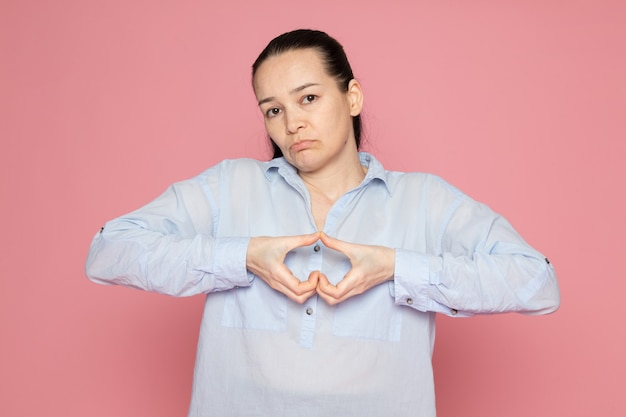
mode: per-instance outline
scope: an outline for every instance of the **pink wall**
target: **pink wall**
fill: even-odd
[[[344,43],[365,91],[369,148],[391,169],[431,171],[440,175],[508,217],[529,242],[550,256],[559,274],[563,302],[559,313],[539,318],[510,315],[459,320],[440,318],[435,361],[439,416],[569,416],[623,416],[626,409],[623,378],[626,373],[624,327],[621,311],[626,282],[624,257],[626,158],[626,8],[623,1],[493,0],[467,1],[359,1],[321,0],[314,2],[147,0],[1,0],[0,5],[0,184],[0,416],[85,416],[179,416],[186,415],[202,298],[175,299],[126,289],[97,286],[84,278],[83,264],[90,239],[104,221],[146,203],[173,181],[191,176],[225,157],[267,157],[262,125],[249,84],[249,65],[271,36],[301,26],[325,29]]]

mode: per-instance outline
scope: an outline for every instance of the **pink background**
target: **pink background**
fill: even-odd
[[[626,345],[622,309],[626,280],[624,257],[626,158],[626,8],[623,1],[492,0],[454,1],[276,1],[1,0],[0,5],[0,181],[0,416],[184,416],[187,411],[202,297],[180,299],[89,283],[82,270],[90,239],[104,221],[147,203],[174,181],[189,177],[226,157],[268,157],[261,118],[250,87],[249,65],[271,37],[297,27],[323,28],[343,42],[366,94],[367,146],[391,169],[434,172],[506,216],[530,243],[548,255],[556,266],[562,291],[562,307],[555,315],[536,317],[513,315],[459,319],[440,318],[434,359],[439,416],[624,416],[625,406]]]

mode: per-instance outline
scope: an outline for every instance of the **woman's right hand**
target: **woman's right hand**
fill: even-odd
[[[311,245],[320,239],[320,232],[312,234],[282,237],[255,237],[251,238],[247,249],[246,264],[247,269],[263,280],[272,288],[284,294],[292,300],[302,304],[310,297],[316,293],[319,274],[311,273],[306,281],[302,281],[293,275],[284,262],[287,253],[296,248]]]

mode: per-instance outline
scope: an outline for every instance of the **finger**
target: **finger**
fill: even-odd
[[[298,295],[290,292],[283,292],[281,291],[286,297],[295,302],[299,304],[303,304],[305,302],[312,296],[317,292],[314,290]]]
[[[337,285],[332,285],[325,275],[321,274],[319,280],[317,287],[317,292],[320,297],[326,302],[330,305],[334,305],[346,299],[347,291],[344,280],[340,281]]]
[[[282,293],[292,300],[301,304],[317,292],[317,280],[299,281],[296,277],[289,273],[289,276],[278,279],[273,282],[272,288]]]
[[[330,282],[326,276],[320,272],[318,278],[318,286],[317,284],[318,289],[320,289],[325,293],[332,293],[334,288],[334,291],[336,291],[336,287],[332,284]]]
[[[365,292],[369,287],[364,286],[363,282],[353,270],[351,270],[335,285],[331,284],[325,276],[321,277],[317,287],[317,292],[320,297],[325,300],[328,304],[333,305],[340,303],[348,299],[361,294]]]
[[[304,303],[307,300],[316,293],[316,287],[312,287],[311,289],[305,292],[299,293],[301,294],[295,293],[286,294],[290,299],[300,304]]]
[[[317,288],[319,281],[321,276],[325,278],[325,276],[319,271],[312,271],[309,275],[308,280],[306,280]]]
[[[298,296],[312,291],[315,292],[317,285],[317,279],[309,277],[309,279],[305,281],[301,281],[296,277],[292,273],[283,263],[283,267],[279,272],[276,278],[276,282],[280,283],[282,286],[295,295]]]
[[[342,302],[346,298],[342,297],[336,298],[336,297],[330,294],[326,293],[321,289],[318,287],[317,291],[317,295],[329,305],[332,306],[336,305]]]
[[[350,245],[348,242],[342,241],[338,239],[333,238],[322,232],[320,232],[320,239],[324,244],[324,245],[328,247],[344,254],[347,256],[350,249]]]
[[[276,277],[270,286],[274,289],[282,293],[292,300],[302,304],[305,301],[311,296],[315,294],[317,289],[317,282],[313,281],[301,281],[291,274],[290,274],[286,277]]]
[[[315,232],[310,234],[304,235],[300,235],[292,236],[288,237],[289,241],[289,247],[293,248],[311,245],[320,239],[320,232]]]
[[[325,275],[320,272],[318,278],[317,293],[319,297],[323,299],[326,303],[330,305],[334,305],[339,302],[336,298],[333,292],[333,289],[336,290],[336,287],[331,284]]]
[[[330,236],[323,232],[320,232],[320,240],[328,247],[334,249],[338,248],[341,243],[341,241]]]

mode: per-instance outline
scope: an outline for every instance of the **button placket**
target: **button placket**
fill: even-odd
[[[300,342],[301,346],[308,348],[312,347],[316,320],[315,308],[316,308],[318,296],[312,296],[303,306],[303,310],[301,322]]]
[[[300,340],[300,345],[307,348],[312,347],[316,320],[316,311],[318,296],[314,295],[302,305]],[[323,257],[322,244],[318,242],[313,246],[308,266],[309,271],[321,270]]]

